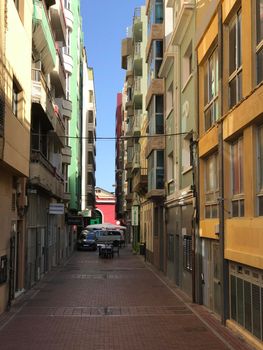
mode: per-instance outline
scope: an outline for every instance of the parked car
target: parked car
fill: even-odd
[[[77,242],[77,249],[80,250],[92,250],[96,251],[97,249],[97,239],[96,234],[97,233],[85,230],[83,231],[82,231],[79,238]]]
[[[96,235],[97,241],[98,244],[103,243],[111,243],[115,245],[120,245],[125,242],[123,232],[118,230],[95,230],[93,231]]]

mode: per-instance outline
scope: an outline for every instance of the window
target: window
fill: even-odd
[[[242,96],[242,67],[241,63],[242,59],[241,58],[242,54],[241,43],[241,11],[239,11],[234,17],[230,23],[229,28],[229,107],[231,108],[237,104],[241,100]]]
[[[256,76],[257,84],[259,84],[263,79],[263,0],[256,0]]]
[[[7,263],[7,256],[5,255],[0,257],[0,284],[6,283],[7,281],[8,274]]]
[[[175,186],[174,179],[174,161],[173,152],[172,152],[168,155],[167,164],[167,172],[168,190],[168,195],[172,195],[170,194],[174,193]]]
[[[263,216],[263,126],[261,126],[258,130],[258,215]]]
[[[172,82],[169,87],[166,94],[166,116],[168,116],[173,109],[173,100],[174,96],[173,89],[173,82]]]
[[[218,205],[217,201],[219,192],[219,178],[218,173],[219,169],[218,164],[218,154],[216,153],[207,158],[205,162],[205,178],[204,176],[205,182],[205,218],[217,218],[218,216]]]
[[[92,103],[93,101],[93,91],[91,90],[89,90],[89,103]]]
[[[71,9],[71,0],[64,0],[64,7],[69,10]]]
[[[192,73],[192,68],[193,61],[192,63],[193,58],[192,53],[192,42],[191,42],[188,47],[183,57],[182,64],[183,65],[182,70],[182,86],[184,87],[187,82],[189,78]]]
[[[163,189],[164,187],[164,151],[162,150],[156,150],[151,153],[148,159],[148,181],[149,191],[156,189]]]
[[[18,117],[19,111],[19,95],[21,91],[21,89],[18,84],[16,80],[14,78],[13,82],[12,99],[12,111],[15,116]]]
[[[243,186],[243,139],[241,136],[238,140],[231,145],[231,167],[232,177],[231,175],[232,183],[232,217],[244,217],[244,209]]]
[[[187,235],[186,234],[183,238],[183,265],[186,270],[192,271],[192,237]]]
[[[163,41],[159,40],[154,40],[152,43],[151,50],[149,55],[148,66],[148,87],[149,87],[153,79],[157,79],[158,77],[158,73],[162,63],[163,57]]]
[[[215,122],[218,118],[219,111],[218,110],[218,49],[216,48],[209,58],[205,64],[204,71],[204,110],[204,114],[205,130],[208,130]]]
[[[230,317],[260,340],[263,340],[263,324],[262,320],[263,302],[263,275],[257,270],[253,270],[245,266],[239,265],[231,264],[230,269]]]
[[[150,36],[150,34],[151,28],[153,24],[159,24],[163,23],[164,15],[163,11],[164,13],[163,6],[164,8],[163,1],[164,0],[151,0],[149,12],[148,17],[148,36]]]
[[[161,95],[154,95],[151,100],[149,107],[148,113],[149,123],[149,134],[152,135],[159,134],[163,134],[164,132],[164,127],[163,108],[164,108],[163,103],[163,96]]]

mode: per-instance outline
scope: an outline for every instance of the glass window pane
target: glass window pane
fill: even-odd
[[[263,47],[257,54],[257,84],[259,84],[263,79]]]
[[[205,112],[205,130],[208,130],[212,125],[212,111],[210,106]]]
[[[210,206],[206,206],[205,209],[205,218],[210,218]]]
[[[237,77],[238,90],[237,92],[238,96],[237,94],[237,100],[236,102],[240,101],[242,97],[242,72],[240,72]]]
[[[244,217],[244,200],[240,200],[239,202],[240,208],[240,217]]]
[[[258,209],[259,212],[259,214],[258,212],[259,216],[263,216],[263,197],[262,196],[258,198],[258,205],[259,211]]]
[[[237,217],[239,216],[238,209],[238,201],[233,201],[232,204],[232,217]]]
[[[263,0],[257,0],[256,3],[256,16],[257,34],[257,44],[259,44],[263,38]]]
[[[241,65],[242,59],[242,53],[241,36],[241,13],[238,14],[237,23],[237,55],[237,67],[238,69]]]
[[[234,79],[233,78],[229,84],[229,107],[232,108],[236,103],[237,98],[236,93],[236,76]]]
[[[161,96],[157,95],[156,98],[156,113],[162,113],[163,115],[163,96]]]
[[[157,116],[156,114],[156,134],[163,134],[164,132],[164,128],[163,115],[158,114]]]
[[[162,151],[157,151],[157,167],[163,167],[164,165],[164,152]]]
[[[230,26],[229,35],[229,75],[230,75],[235,71],[236,67],[236,24],[235,22]]]
[[[155,44],[156,46],[156,58],[163,58],[163,41],[158,40],[154,42],[157,44]]]

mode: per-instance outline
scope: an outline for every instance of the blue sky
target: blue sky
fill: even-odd
[[[97,137],[115,137],[115,116],[117,93],[121,92],[124,80],[124,72],[121,68],[121,41],[126,35],[126,28],[131,25],[134,12],[134,8],[145,4],[145,0],[115,0],[111,1],[85,0],[81,0],[81,12],[83,23],[84,39],[88,57],[88,65],[94,68],[97,111]],[[96,186],[101,187],[111,192],[116,190],[112,186],[115,182],[115,142],[112,140],[97,140],[96,148],[97,152],[96,159]]]

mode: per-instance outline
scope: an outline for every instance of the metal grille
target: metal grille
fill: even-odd
[[[230,294],[231,306],[231,319],[233,319],[259,339],[263,340],[263,288],[255,283],[251,283],[250,281],[231,275],[230,278],[230,288],[231,296]],[[232,267],[231,273],[236,273]],[[239,272],[240,277],[247,276],[247,274],[242,276]],[[256,281],[260,284],[260,280]]]

